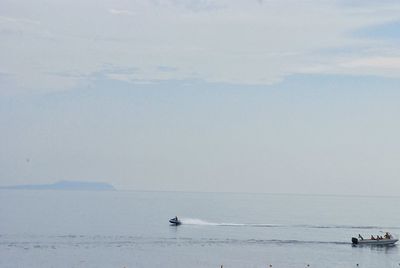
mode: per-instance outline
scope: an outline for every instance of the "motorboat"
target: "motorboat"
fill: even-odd
[[[352,237],[352,244],[355,245],[379,245],[377,246],[384,245],[394,245],[399,239],[396,238],[387,232],[384,237],[381,237],[377,236],[376,238],[372,236],[371,235],[371,239],[364,239],[360,234],[358,238],[354,237]]]
[[[170,219],[169,222],[170,223],[173,225],[177,226],[182,224],[182,222],[177,218],[179,217],[177,217]]]

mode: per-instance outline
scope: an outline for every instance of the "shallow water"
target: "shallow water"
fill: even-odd
[[[276,267],[358,267],[399,267],[400,257],[398,247],[353,247],[350,243],[351,236],[379,234],[382,230],[400,234],[400,217],[396,211],[400,197],[364,197],[244,194],[143,192],[77,192],[55,191],[19,191],[1,190],[0,195],[0,267],[221,267],[266,267],[271,264]],[[181,218],[183,224],[177,227],[168,225],[168,219],[176,215]]]

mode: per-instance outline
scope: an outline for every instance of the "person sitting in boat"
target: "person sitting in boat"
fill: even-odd
[[[358,233],[358,237],[360,240],[364,240],[364,238],[359,234]]]
[[[387,239],[390,239],[391,237],[389,233],[387,231],[384,236],[386,240]]]
[[[371,240],[376,240],[374,236],[372,234],[371,236]]]

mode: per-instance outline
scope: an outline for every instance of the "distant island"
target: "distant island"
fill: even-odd
[[[116,190],[111,184],[99,182],[72,181],[61,181],[51,184],[34,184],[20,185],[8,186],[0,187],[0,189],[26,190],[64,190],[75,191],[79,190],[88,191],[112,191]]]

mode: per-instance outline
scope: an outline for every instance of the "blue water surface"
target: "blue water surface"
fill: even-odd
[[[384,247],[359,246],[354,248],[350,242],[352,236],[376,234],[385,231],[400,233],[400,216],[396,212],[400,197],[327,196],[220,193],[131,192],[127,191],[94,192],[76,191],[46,191],[0,190],[0,267],[221,267],[292,267],[350,267],[399,267],[400,257],[398,246]],[[170,226],[167,219],[177,216],[184,222],[181,226]]]

